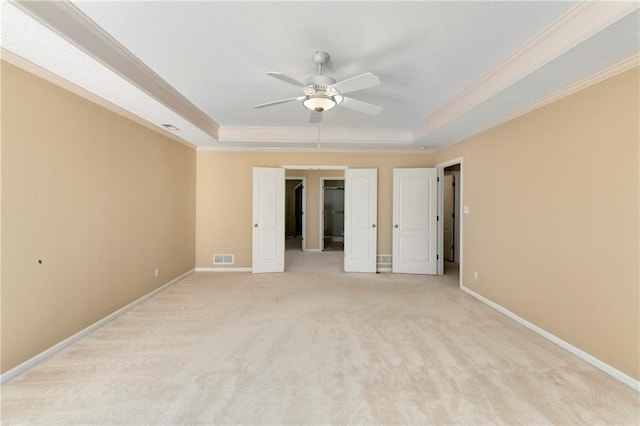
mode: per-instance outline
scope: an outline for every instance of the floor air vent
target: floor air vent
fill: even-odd
[[[232,254],[215,254],[213,258],[213,263],[216,264],[224,264],[228,265],[230,264],[234,264],[234,255]]]
[[[377,258],[377,264],[392,264],[392,255],[378,255]]]

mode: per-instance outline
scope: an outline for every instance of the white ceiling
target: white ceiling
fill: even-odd
[[[181,129],[176,135],[200,147],[228,149],[267,148],[315,148],[320,141],[326,148],[412,150],[420,147],[435,148],[454,143],[480,131],[602,77],[638,64],[639,36],[638,2],[364,2],[229,2],[138,2],[77,1],[64,5],[62,18],[52,9],[22,2],[3,4],[3,49],[38,65],[155,124],[171,122]],[[339,107],[325,113],[322,124],[308,124],[309,114],[297,101],[256,110],[252,105],[300,95],[299,89],[263,74],[274,70],[301,80],[317,71],[310,55],[317,50],[328,51],[332,58],[323,71],[339,80],[369,71],[379,76],[382,85],[353,93],[351,97],[382,106],[382,113],[374,117]]]

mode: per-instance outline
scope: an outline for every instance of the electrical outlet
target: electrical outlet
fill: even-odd
[[[473,276],[474,280],[478,280],[479,278],[479,273],[477,272],[473,272]]]
[[[155,268],[154,275],[156,278],[159,277],[160,270],[159,268]]]

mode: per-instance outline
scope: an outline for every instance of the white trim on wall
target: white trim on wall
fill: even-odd
[[[470,289],[461,285],[461,290],[485,304],[548,340],[564,349],[633,389],[640,392],[640,382],[600,360],[554,335],[530,322],[512,312],[500,305],[490,300]]]
[[[633,378],[554,335],[517,315],[500,305],[488,299],[476,292],[464,286],[464,249],[464,221],[465,217],[464,210],[464,176],[463,157],[459,157],[448,161],[437,164],[438,169],[442,171],[449,166],[460,164],[460,182],[459,186],[460,196],[460,204],[462,213],[460,216],[460,263],[459,286],[461,290],[536,333],[566,350],[635,390],[640,392],[640,381]],[[441,228],[439,231],[439,244],[441,247],[442,237]],[[439,193],[442,194],[442,188],[439,186]],[[439,183],[443,183],[442,177]],[[443,207],[441,201],[439,207]],[[442,210],[438,213],[442,216]]]
[[[3,384],[23,373],[84,337],[135,307],[155,296],[194,272],[193,269],[175,278],[158,288],[137,299],[107,316],[101,319],[80,331],[49,348],[31,358],[1,375],[0,376],[0,384]]]

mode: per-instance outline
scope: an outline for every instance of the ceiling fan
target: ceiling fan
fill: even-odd
[[[302,89],[304,95],[265,103],[253,106],[253,108],[261,108],[293,101],[302,101],[302,105],[311,111],[310,123],[317,123],[322,121],[322,113],[339,105],[360,112],[371,115],[380,114],[382,107],[345,96],[345,94],[376,86],[380,84],[378,77],[371,73],[364,73],[338,82],[333,78],[322,73],[322,67],[329,59],[329,53],[322,51],[317,51],[312,54],[313,62],[318,65],[318,74],[310,76],[302,82],[280,73],[274,72],[267,72],[266,74]]]

